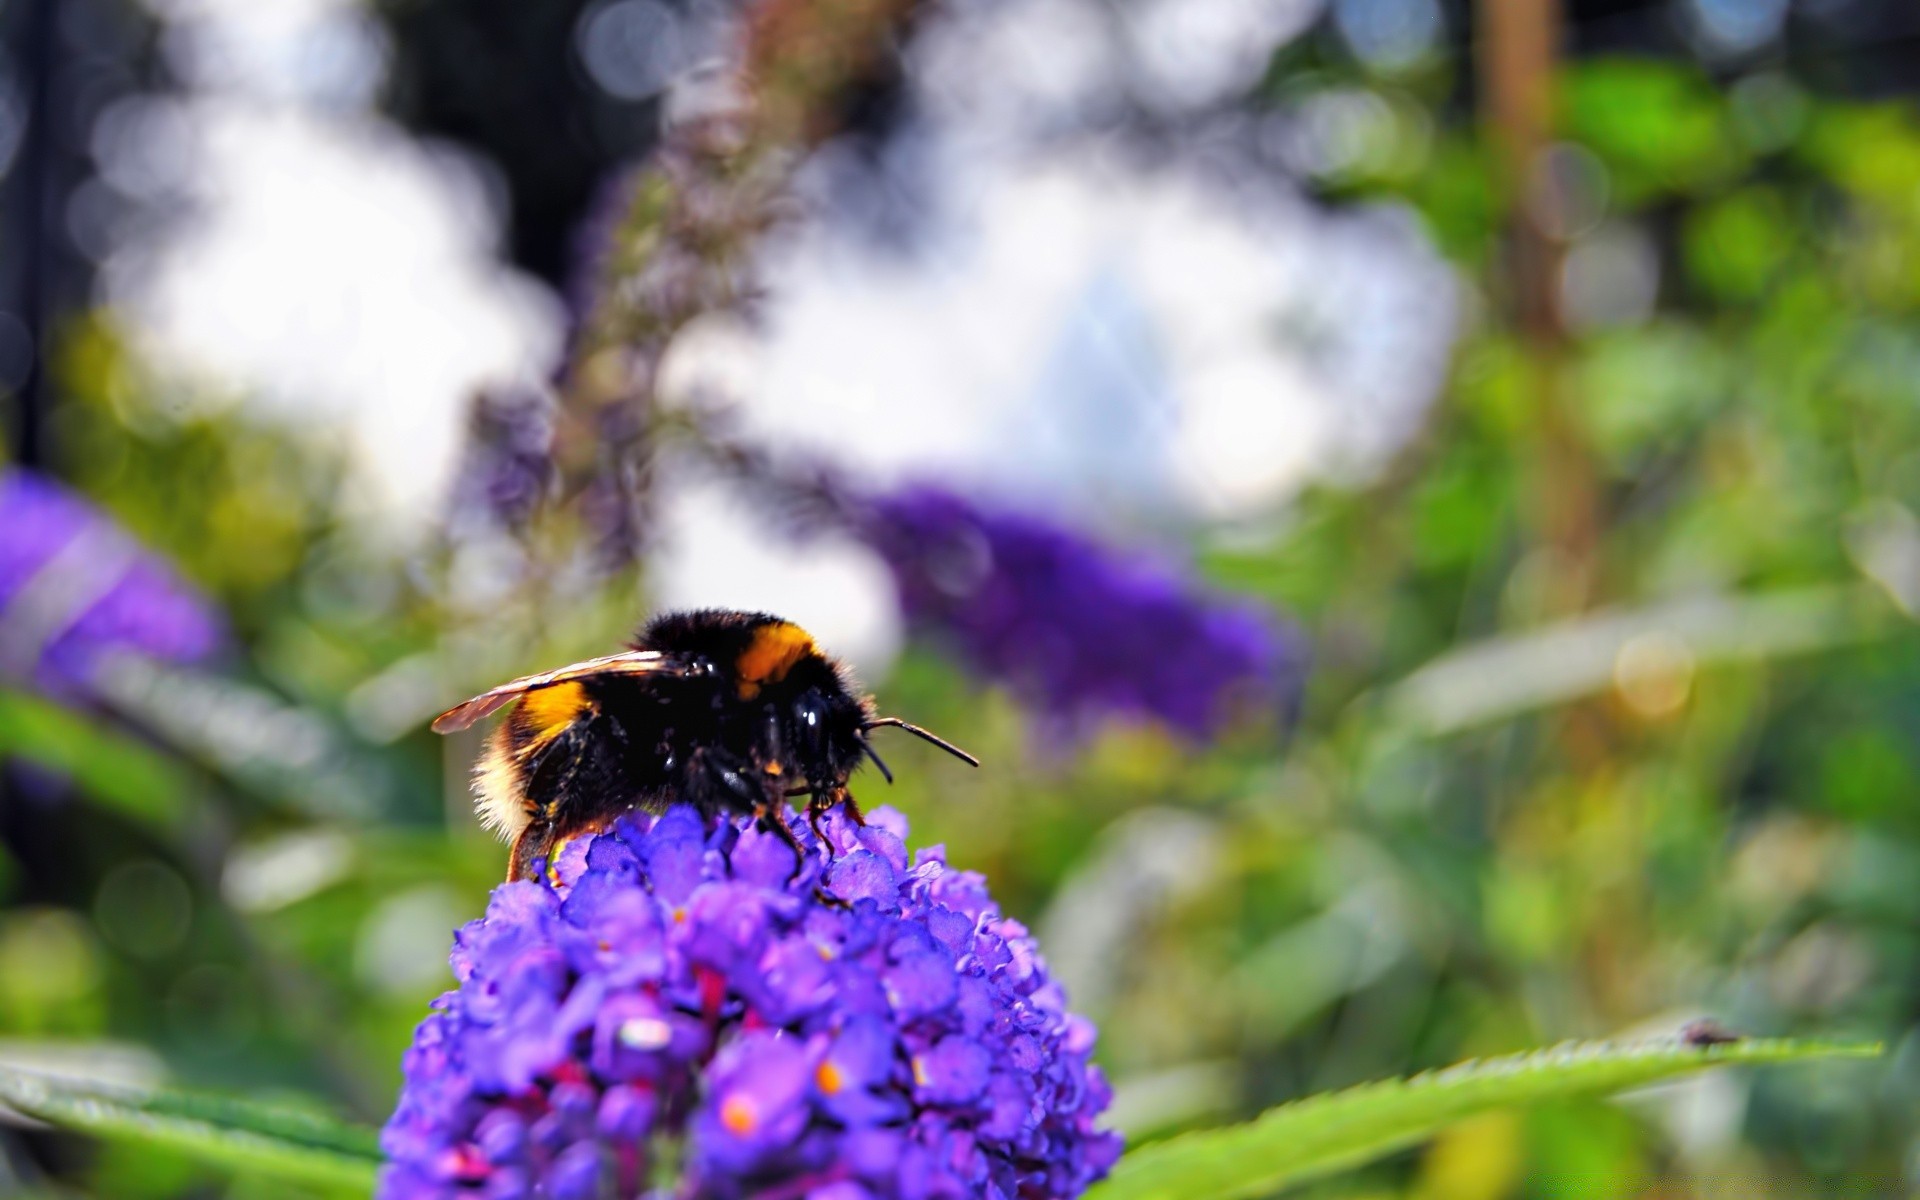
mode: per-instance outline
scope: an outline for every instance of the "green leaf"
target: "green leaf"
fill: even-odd
[[[171,1090],[114,1085],[0,1068],[0,1103],[53,1124],[131,1142],[164,1145],[209,1162],[265,1176],[349,1187],[362,1192],[370,1191],[382,1160],[375,1132],[307,1112],[236,1099]]]
[[[136,739],[102,725],[83,714],[46,699],[16,691],[0,690],[0,758],[15,756],[71,778],[79,789],[95,802],[163,831],[178,830],[189,814],[191,787],[188,774],[176,761]]]
[[[1217,1200],[1265,1195],[1303,1180],[1357,1166],[1420,1141],[1449,1123],[1495,1108],[1611,1093],[1724,1064],[1781,1062],[1824,1057],[1871,1057],[1882,1051],[1878,1044],[1750,1040],[1698,1048],[1673,1039],[1635,1045],[1606,1042],[1570,1043],[1547,1050],[1471,1062],[1408,1079],[1378,1082],[1285,1104],[1243,1125],[1194,1133],[1147,1146],[1123,1157],[1110,1178],[1086,1193],[1085,1200]]]

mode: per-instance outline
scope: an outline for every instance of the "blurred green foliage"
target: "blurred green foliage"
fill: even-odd
[[[1308,1194],[1450,1200],[1621,1196],[1885,1196],[1906,1190],[1920,1093],[1920,759],[1920,640],[1907,620],[1920,595],[1920,129],[1910,108],[1829,101],[1765,72],[1726,85],[1680,63],[1594,60],[1568,68],[1560,129],[1582,165],[1590,217],[1566,248],[1620,234],[1650,250],[1658,281],[1647,304],[1574,328],[1552,364],[1591,476],[1598,537],[1580,561],[1542,529],[1541,496],[1561,482],[1544,456],[1539,354],[1484,304],[1428,430],[1372,485],[1317,490],[1261,527],[1195,535],[1209,577],[1293,612],[1312,634],[1317,666],[1297,728],[1250,727],[1203,751],[1150,729],[1111,729],[1078,748],[1038,744],[1018,706],[921,650],[876,684],[889,702],[979,753],[993,769],[960,775],[914,743],[889,749],[917,839],[988,875],[1006,908],[1035,925],[1102,1032],[1101,1052],[1135,1132],[1149,1137],[1322,1089],[1489,1053],[1714,1014],[1740,1030],[1883,1038],[1888,1061],[1692,1084],[1626,1106],[1583,1101],[1482,1118],[1362,1176]],[[170,1076],[195,1085],[317,1094],[360,1120],[384,1119],[412,1027],[442,988],[448,930],[480,911],[503,856],[465,815],[464,772],[476,745],[368,721],[369,682],[424,671],[432,700],[613,641],[640,605],[619,590],[560,610],[552,593],[462,608],[435,586],[436,562],[392,561],[344,530],[339,464],[325,447],[199,398],[187,405],[136,369],[108,324],[88,323],[69,335],[56,444],[63,471],[229,606],[245,655],[193,696],[206,726],[276,720],[316,742],[287,760],[136,713],[84,714],[29,695],[0,694],[0,740],[32,816],[0,867],[0,1055],[35,1060],[151,1046]],[[1396,197],[1414,206],[1483,297],[1499,292],[1501,204],[1479,136],[1432,80],[1275,69],[1274,103],[1324,86],[1376,89],[1401,132],[1325,189],[1340,202]],[[273,1194],[169,1160],[34,1135],[55,1188],[116,1197]],[[1634,626],[1614,646],[1595,611],[1630,617],[1687,596],[1727,600],[1720,653]],[[1599,667],[1570,662],[1539,637],[1571,628],[1601,638]],[[1834,624],[1763,620],[1780,597],[1819,599]],[[1452,663],[1438,701],[1411,701],[1415,671]],[[1520,689],[1515,704],[1481,710],[1482,685]],[[1516,650],[1478,667],[1463,652],[1490,644]]]

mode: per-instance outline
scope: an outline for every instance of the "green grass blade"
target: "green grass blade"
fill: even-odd
[[[1422,1140],[1451,1122],[1492,1109],[1615,1092],[1725,1064],[1783,1062],[1826,1057],[1871,1057],[1881,1052],[1878,1044],[1753,1040],[1699,1048],[1674,1039],[1642,1044],[1600,1042],[1570,1043],[1551,1049],[1467,1063],[1404,1080],[1383,1081],[1310,1097],[1275,1108],[1246,1124],[1189,1134],[1145,1147],[1124,1157],[1109,1179],[1087,1192],[1084,1200],[1217,1200],[1262,1196],[1307,1179],[1359,1165]]]
[[[178,832],[187,820],[191,791],[190,775],[179,763],[137,739],[50,700],[20,692],[0,689],[0,758],[15,756],[70,778],[92,801],[164,832]]]
[[[203,1160],[255,1174],[370,1191],[381,1160],[375,1132],[305,1112],[229,1098],[169,1090],[113,1085],[0,1068],[0,1104],[56,1125],[122,1140],[163,1145]]]

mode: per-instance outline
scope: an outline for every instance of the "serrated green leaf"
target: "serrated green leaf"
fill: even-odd
[[[100,1083],[0,1068],[0,1103],[53,1124],[116,1139],[164,1145],[206,1161],[268,1176],[370,1191],[381,1160],[376,1132],[302,1111],[219,1096]]]
[[[1377,1082],[1284,1104],[1245,1124],[1190,1134],[1141,1148],[1123,1158],[1110,1178],[1087,1192],[1084,1200],[1225,1200],[1266,1195],[1303,1180],[1356,1166],[1420,1141],[1450,1123],[1491,1109],[1616,1092],[1724,1064],[1782,1062],[1825,1057],[1870,1057],[1881,1052],[1877,1044],[1750,1040],[1705,1047],[1664,1040],[1634,1045],[1605,1042],[1570,1043],[1550,1049],[1466,1063],[1408,1079]]]

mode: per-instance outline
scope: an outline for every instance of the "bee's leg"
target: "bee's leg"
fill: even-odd
[[[851,902],[827,890],[821,886],[815,886],[814,895],[817,902],[827,908],[843,910],[851,910],[853,906]]]
[[[784,818],[786,806],[784,796],[769,796],[765,790],[757,787],[740,771],[722,761],[716,752],[704,749],[701,753],[704,768],[726,795],[746,811],[753,814],[762,828],[769,828],[781,836],[795,853],[796,861],[792,877],[797,877],[806,853]]]
[[[738,811],[751,812],[758,815],[765,802],[764,792],[752,782],[731,760],[731,756],[725,756],[709,747],[695,752],[700,767],[718,788],[731,807]]]
[[[832,853],[832,843],[824,836],[819,823],[821,818],[837,806],[844,807],[851,821],[857,826],[864,827],[866,823],[860,809],[845,784],[833,786],[822,785],[814,787],[808,809],[808,819],[813,831],[827,847],[829,858]]]
[[[524,827],[513,840],[510,851],[507,882],[537,879],[534,869],[535,860],[551,858],[553,839],[553,826],[548,821],[536,820]]]
[[[823,847],[828,858],[832,859],[834,847],[821,828],[820,820],[833,806],[832,791],[822,788],[816,788],[811,791],[807,812],[807,817],[810,828]]]
[[[783,832],[787,832],[784,822],[787,797],[802,789],[787,788],[784,784],[785,775],[783,745],[778,714],[774,707],[770,705],[765,709],[765,719],[762,743],[757,752],[761,784],[765,798],[763,803],[766,808],[779,809]]]
[[[509,880],[537,880],[533,864],[544,858],[550,876],[554,857],[560,847],[559,830],[563,824],[577,831],[581,814],[578,784],[587,762],[587,749],[598,728],[585,722],[577,722],[541,748],[527,766],[528,824],[515,839],[509,857]]]

